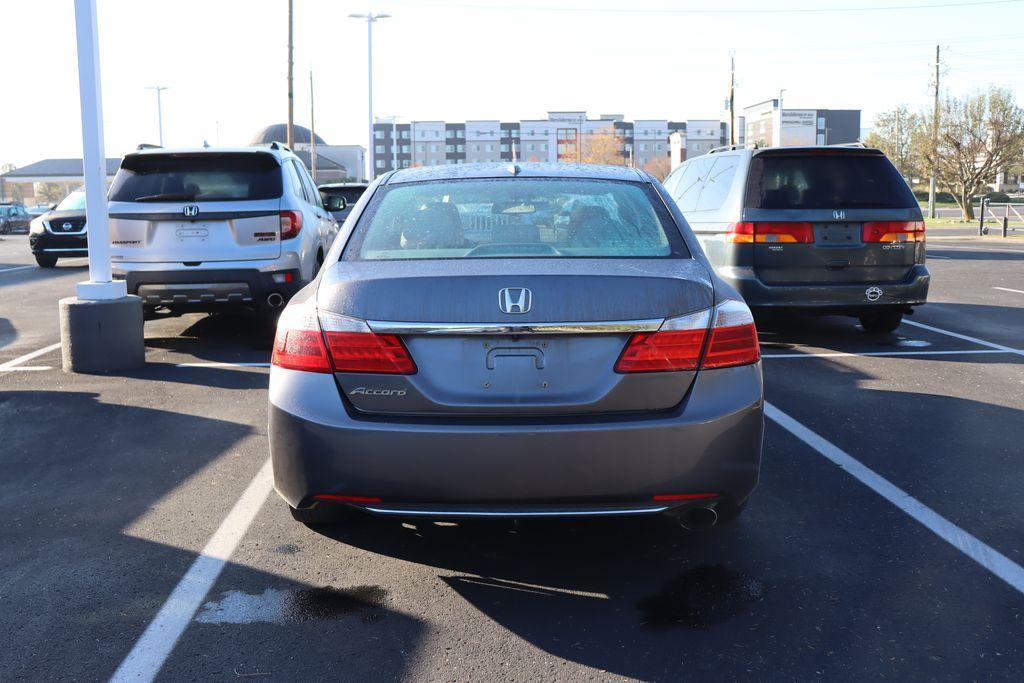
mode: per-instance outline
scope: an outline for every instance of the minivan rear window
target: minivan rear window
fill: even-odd
[[[585,257],[690,257],[679,231],[659,198],[650,187],[639,183],[572,178],[462,179],[381,186],[361,218],[343,257],[347,260]]]
[[[874,154],[820,153],[778,155],[774,154],[755,155],[752,160],[747,182],[745,207],[757,209],[787,209],[888,208],[914,208],[918,205],[907,183],[886,157]]]
[[[194,201],[234,201],[274,199],[282,196],[281,167],[272,155],[259,153],[239,154],[149,154],[126,157],[112,184],[109,197],[111,201],[127,202]]]

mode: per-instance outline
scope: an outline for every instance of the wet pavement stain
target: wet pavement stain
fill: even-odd
[[[200,623],[221,624],[244,624],[261,623],[292,624],[310,621],[333,620],[349,615],[359,615],[364,623],[375,622],[384,615],[387,591],[379,586],[360,586],[341,590],[333,587],[300,588],[284,590],[269,588],[258,594],[252,594],[241,591],[227,591],[221,594],[221,599],[204,603],[194,620]]]
[[[645,625],[657,627],[681,626],[699,630],[708,630],[712,625],[727,621],[741,614],[763,596],[763,586],[751,577],[719,565],[699,565],[667,581],[659,592],[640,601],[637,606],[641,610]]]

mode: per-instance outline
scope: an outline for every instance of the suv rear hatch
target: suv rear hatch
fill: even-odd
[[[134,262],[178,262],[185,263],[271,260],[280,257],[280,217],[282,186],[280,163],[272,154],[261,152],[189,152],[185,153],[145,153],[126,156],[110,190],[110,225],[112,260]]]
[[[880,151],[854,148],[791,149],[765,150],[753,155],[747,180],[742,221],[731,228],[730,241],[752,243],[754,272],[763,283],[779,285],[810,284],[879,283],[903,281],[914,263],[924,261],[924,225],[917,201],[899,172]]]
[[[586,414],[670,409],[684,400],[696,371],[619,373],[615,366],[633,332],[655,332],[663,319],[711,308],[713,289],[704,266],[692,259],[636,261],[630,259],[590,261],[570,273],[558,261],[500,260],[431,261],[418,263],[412,276],[407,264],[395,262],[341,262],[326,272],[316,298],[319,310],[367,321],[373,331],[398,337],[415,365],[414,375],[336,373],[340,388],[355,409],[369,413],[455,415],[490,414]],[[519,301],[523,289],[529,290],[530,311],[510,316],[499,312],[499,298],[506,287],[512,289],[512,300]]]

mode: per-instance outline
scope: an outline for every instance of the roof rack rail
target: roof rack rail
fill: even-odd
[[[282,150],[292,152],[291,148],[289,148],[286,144],[276,141],[270,142],[270,148],[276,150]]]
[[[159,149],[163,147],[160,145],[148,143],[141,143],[136,147],[136,151],[148,149]]]
[[[867,147],[863,142],[859,142],[845,143],[839,143],[826,145],[830,147],[851,148],[855,148],[866,149]]]
[[[745,148],[741,145],[737,144],[733,144],[731,145],[726,145],[715,147],[708,151],[707,154],[710,154],[727,151],[733,151]]]

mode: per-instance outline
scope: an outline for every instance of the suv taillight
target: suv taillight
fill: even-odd
[[[615,371],[621,373],[658,372],[730,367],[756,363],[760,358],[758,340],[753,318],[748,307],[741,301],[727,300],[713,309],[666,320],[658,331],[653,333],[637,333],[632,335],[615,366]]]
[[[394,335],[382,335],[372,332],[364,321],[327,312],[319,312],[311,305],[302,304],[286,308],[279,319],[272,357],[272,364],[284,368],[322,373],[343,372],[382,374],[415,374],[416,366],[400,338]]]
[[[922,220],[909,222],[901,221],[878,221],[864,223],[862,229],[862,241],[875,243],[884,242],[925,242],[925,224]]]
[[[814,243],[813,225],[809,222],[776,222],[739,222],[730,224],[727,229],[726,240],[731,243]]]
[[[280,212],[280,239],[283,240],[297,237],[302,226],[302,213],[297,211],[288,210]]]

